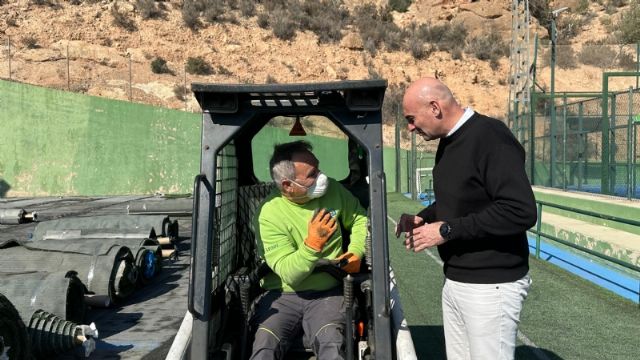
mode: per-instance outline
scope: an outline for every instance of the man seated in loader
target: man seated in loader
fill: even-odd
[[[259,253],[273,271],[263,278],[261,285],[266,291],[259,300],[252,323],[257,326],[251,359],[282,359],[302,329],[304,335],[303,342],[305,346],[312,349],[318,359],[344,359],[344,342],[345,310],[343,305],[342,284],[332,276],[324,272],[313,272],[320,259],[333,260],[347,272],[358,272],[364,251],[366,232],[366,213],[357,199],[336,180],[329,178],[318,169],[319,162],[312,152],[312,146],[303,140],[288,143],[276,145],[270,163],[271,176],[277,187],[260,205],[254,219],[255,230]],[[347,251],[343,252],[341,227],[351,233]]]

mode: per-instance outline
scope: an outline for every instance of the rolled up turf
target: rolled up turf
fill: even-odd
[[[90,239],[79,243],[67,242],[61,242],[64,244],[54,244],[53,241],[24,242],[19,246],[8,247],[0,250],[0,264],[2,264],[2,271],[15,273],[19,272],[36,271],[52,272],[73,270],[77,272],[79,278],[87,288],[90,293],[107,296],[112,303],[127,297],[134,291],[137,280],[137,271],[134,265],[134,258],[129,248],[125,246],[103,243],[95,239]]]
[[[0,272],[0,288],[5,295],[10,298],[24,322],[28,322],[32,314],[37,310],[41,309],[56,315],[65,320],[81,323],[84,319],[86,309],[84,298],[86,288],[78,278],[75,271],[48,272],[33,272],[11,273]]]
[[[119,245],[128,247],[131,251],[134,257],[134,263],[138,272],[138,284],[145,285],[151,281],[160,271],[162,267],[162,248],[157,240],[141,237],[134,237],[131,233],[129,237],[121,238],[117,237],[118,233],[111,233],[115,237],[103,238],[97,238],[98,233],[91,230],[69,230],[53,235],[51,231],[47,231],[44,240],[34,241],[27,242],[29,247],[44,250],[52,250],[61,251],[76,250],[87,251],[87,242],[92,245],[98,243],[102,245]],[[78,236],[78,238],[74,238],[70,236]]]
[[[4,356],[9,359],[14,360],[24,360],[31,359],[31,348],[26,328],[18,312],[10,301],[2,294],[0,294],[0,359]]]
[[[32,240],[39,240],[43,239],[48,231],[69,230],[108,230],[112,232],[114,229],[123,230],[128,233],[137,231],[142,233],[151,232],[152,228],[155,236],[150,235],[145,237],[156,237],[165,236],[175,238],[178,236],[178,225],[177,221],[171,221],[170,216],[156,215],[103,215],[101,216],[79,217],[67,217],[59,219],[46,221],[38,223],[32,235]]]

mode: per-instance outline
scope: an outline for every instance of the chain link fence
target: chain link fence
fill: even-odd
[[[589,43],[581,46],[557,46],[555,59],[551,59],[552,50],[549,45],[539,46],[533,86],[529,106],[512,115],[510,123],[512,130],[527,150],[527,168],[532,184],[569,190],[582,191],[635,199],[640,198],[640,185],[637,180],[640,170],[640,141],[638,130],[640,123],[640,44],[628,45],[614,45]],[[593,92],[584,89],[599,89]]]
[[[198,104],[190,90],[190,82],[202,81],[203,77],[189,73],[188,61],[184,63],[168,62],[161,58],[137,49],[128,49],[124,52],[117,49],[111,41],[101,44],[90,44],[84,41],[66,40],[57,41],[46,48],[41,48],[34,37],[27,35],[19,37],[5,36],[0,38],[0,78],[12,81],[27,82],[33,78],[32,69],[38,69],[38,82],[51,88],[115,99],[142,103],[194,112],[200,112]],[[209,70],[214,74],[205,78],[209,80],[223,73],[227,69],[219,68]]]

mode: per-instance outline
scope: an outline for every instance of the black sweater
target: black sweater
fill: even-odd
[[[437,248],[444,263],[444,273],[448,279],[468,283],[493,283],[512,282],[524,276],[528,271],[528,246],[525,231],[534,225],[537,217],[534,196],[524,168],[525,151],[502,121],[476,113],[450,137],[440,138],[433,170],[435,202],[418,214],[427,222],[446,221],[452,226],[451,239]]]

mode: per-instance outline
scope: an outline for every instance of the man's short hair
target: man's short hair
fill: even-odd
[[[301,153],[311,153],[313,149],[312,145],[308,142],[303,140],[296,141],[282,144],[276,144],[274,147],[274,151],[269,163],[270,171],[271,176],[277,187],[281,189],[281,181],[284,179],[291,179],[295,178],[295,168],[292,159],[293,155]]]

